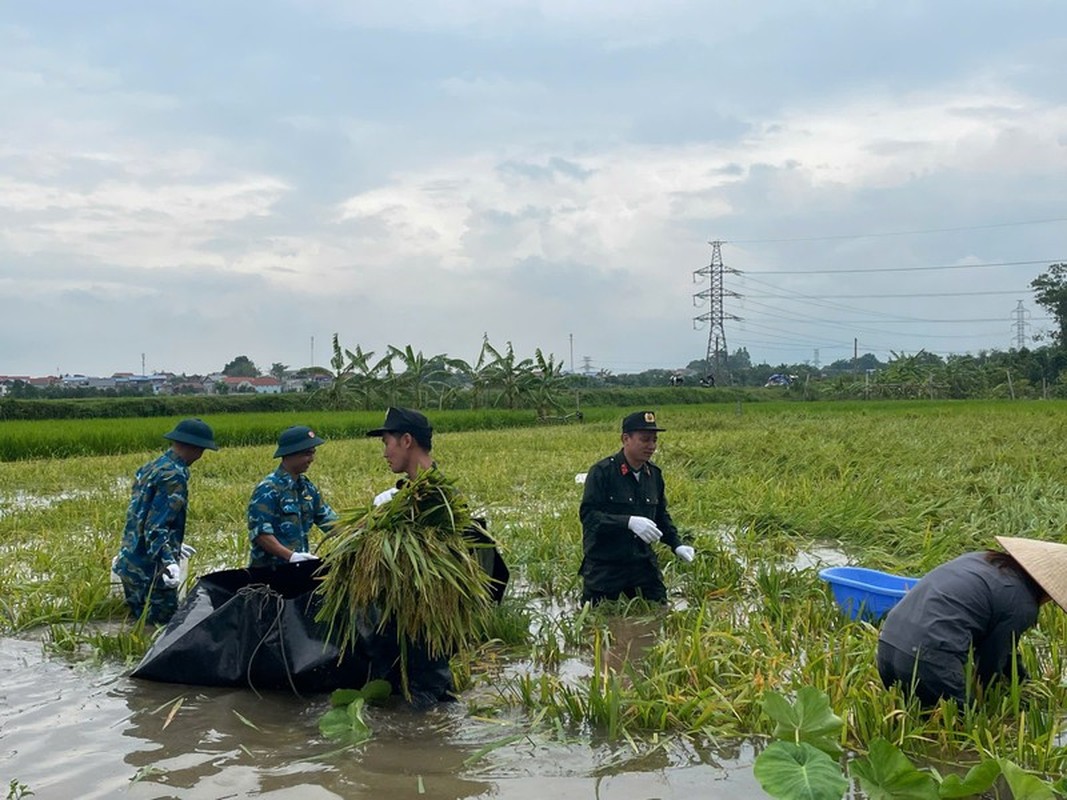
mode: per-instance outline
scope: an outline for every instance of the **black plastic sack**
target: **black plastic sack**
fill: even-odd
[[[343,655],[328,635],[328,625],[314,621],[320,604],[314,591],[321,562],[308,561],[271,567],[225,570],[201,576],[131,676],[156,681],[211,686],[249,686],[256,689],[288,689],[298,692],[330,691],[337,688],[360,688],[371,679],[389,679],[395,694],[400,694],[400,648],[393,624],[379,632],[380,615],[376,608],[366,609],[357,639]],[[416,706],[449,698],[453,691],[448,657],[431,658],[417,643],[407,643],[409,687]],[[508,569],[494,546],[476,548],[476,556],[493,579],[493,598],[499,603],[509,579]],[[482,545],[496,544],[487,534],[471,530],[466,534]]]
[[[233,569],[209,574],[199,579],[132,674],[150,680],[212,686],[250,686],[257,689],[330,690],[337,687],[358,688],[368,681],[369,658],[361,647],[352,648],[341,660],[338,647],[328,640],[328,627],[314,620],[318,607],[314,574],[322,564],[314,561],[260,568]]]

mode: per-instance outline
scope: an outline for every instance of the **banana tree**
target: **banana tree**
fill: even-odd
[[[535,405],[539,417],[545,417],[550,410],[557,409],[561,406],[559,396],[565,384],[565,379],[562,373],[563,367],[563,362],[555,362],[553,353],[546,359],[539,347],[535,351],[534,365],[531,374],[531,397]]]
[[[359,397],[361,407],[365,410],[370,410],[374,400],[382,388],[381,373],[386,370],[394,357],[391,352],[376,362],[370,362],[375,353],[371,351],[364,352],[358,344],[354,352],[346,351],[351,369],[349,382],[354,394]]]
[[[325,405],[329,408],[338,410],[346,408],[349,394],[349,382],[352,372],[352,367],[350,361],[346,361],[345,355],[346,351],[340,346],[338,333],[334,333],[332,339],[332,356],[330,362],[332,372],[330,384],[314,393],[323,396]]]
[[[452,374],[468,384],[470,389],[470,405],[473,410],[481,407],[483,396],[488,389],[490,380],[489,373],[490,363],[487,357],[490,349],[487,334],[483,334],[483,341],[476,361],[472,364],[462,359],[456,358],[446,359],[446,365]]]
[[[530,358],[518,360],[514,352],[512,344],[509,340],[505,352],[500,352],[486,341],[483,346],[493,360],[489,363],[486,370],[491,386],[499,391],[496,402],[503,402],[509,410],[516,408],[520,397],[531,387],[533,362]]]
[[[438,354],[427,358],[421,351],[415,352],[410,344],[402,349],[389,344],[389,352],[392,357],[397,359],[403,368],[403,372],[397,374],[396,379],[397,384],[396,388],[402,392],[407,392],[413,399],[416,407],[423,408],[436,389],[447,385],[443,379],[447,374],[444,354]]]

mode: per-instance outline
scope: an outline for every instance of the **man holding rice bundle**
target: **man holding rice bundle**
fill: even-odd
[[[189,467],[202,456],[206,449],[217,450],[211,427],[201,420],[193,418],[181,421],[163,437],[172,443],[165,453],[140,468],[135,477],[119,554],[112,562],[112,570],[120,577],[126,602],[133,616],[142,617],[150,624],[166,624],[174,614],[177,607],[180,578],[179,561],[196,551],[184,542],[188,500]]]
[[[315,558],[309,551],[309,534],[312,524],[328,532],[339,516],[323,499],[319,490],[305,474],[314,460],[317,447],[326,442],[307,426],[293,426],[281,432],[274,458],[282,458],[278,468],[259,483],[251,496],[247,516],[251,550],[249,567],[266,566],[311,560]]]
[[[383,455],[393,473],[402,476],[395,486],[377,495],[371,509],[361,509],[343,517],[323,545],[325,567],[318,592],[322,602],[317,619],[330,625],[330,634],[342,650],[360,643],[370,662],[368,677],[386,679],[417,708],[450,698],[453,690],[449,657],[479,642],[492,602],[492,579],[482,568],[467,533],[476,524],[464,497],[437,468],[431,455],[432,428],[425,416],[416,410],[389,407],[384,424],[366,435],[382,437]]]
[[[654,411],[639,411],[627,415],[622,422],[622,450],[594,464],[587,473],[579,514],[583,530],[583,559],[580,570],[583,581],[583,602],[597,603],[606,600],[640,597],[653,602],[666,602],[666,591],[652,544],[662,541],[683,561],[693,561],[695,550],[683,543],[668,512],[662,471],[650,460],[657,447],[657,434],[666,430],[658,427]]]
[[[384,448],[383,455],[393,473],[407,476],[399,479],[395,485],[374,497],[374,505],[378,506],[392,499],[406,481],[416,478],[419,472],[437,467],[431,455],[433,430],[426,417],[419,411],[400,407],[389,407],[382,427],[366,432],[368,437],[381,437]]]

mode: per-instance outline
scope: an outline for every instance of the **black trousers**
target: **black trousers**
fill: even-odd
[[[876,665],[883,684],[887,688],[899,684],[906,696],[917,696],[924,707],[933,707],[939,700],[953,698],[961,706],[966,703],[964,664],[947,654],[934,660],[926,659],[909,652],[905,652],[879,640],[877,650]]]

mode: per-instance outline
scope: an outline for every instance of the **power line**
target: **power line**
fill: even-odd
[[[798,274],[828,274],[927,271],[999,267],[1058,263],[1066,259],[1041,259],[1036,260],[971,264],[898,267],[863,268],[826,269],[759,270],[752,273],[745,270],[736,270],[740,275],[756,274],[761,275]]]
[[[916,298],[949,297],[993,295],[1018,295],[1020,290],[1008,290],[998,291],[992,290],[990,291],[960,292],[930,293],[867,294],[835,295],[818,295],[814,298],[831,299],[893,299]],[[793,295],[755,295],[745,294],[746,298],[756,298],[793,299]]]
[[[726,240],[731,244],[753,244],[803,242],[893,237],[950,232],[955,232],[990,229],[1019,226],[1055,223],[1067,221],[1067,217],[978,225],[904,231],[833,235],[810,237],[795,237],[741,240]]]

